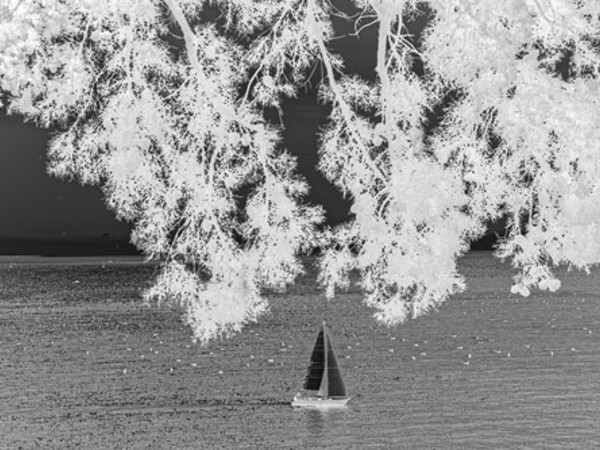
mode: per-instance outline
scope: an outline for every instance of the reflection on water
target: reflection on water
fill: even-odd
[[[314,439],[319,438],[330,433],[333,430],[338,430],[346,426],[348,417],[348,411],[347,407],[342,409],[334,409],[328,410],[310,409],[300,410],[304,417],[305,429],[308,442],[312,442]]]
[[[314,409],[309,409],[304,411],[306,422],[306,429],[311,437],[312,436],[317,437],[321,436],[325,428],[325,415],[323,411]]]

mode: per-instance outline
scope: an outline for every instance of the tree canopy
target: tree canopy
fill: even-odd
[[[586,269],[600,262],[599,71],[600,2],[588,0],[352,0],[354,14],[342,0],[0,0],[0,86],[4,107],[55,131],[49,151],[50,173],[103,187],[109,208],[135,225],[131,241],[149,257],[162,261],[161,272],[145,298],[182,304],[195,338],[202,341],[240,329],[244,322],[256,319],[268,306],[262,289],[288,285],[304,270],[298,256],[318,244],[321,250],[319,279],[327,296],[349,286],[351,270],[360,272],[360,284],[379,321],[391,325],[422,314],[466,287],[456,261],[484,231],[486,222],[506,215],[509,227],[496,252],[520,269],[511,291],[528,296],[532,287],[555,290],[561,286],[551,270],[560,264]],[[335,227],[323,226],[323,210],[302,200],[310,186],[295,172],[295,160],[282,146],[279,126],[265,119],[266,108],[280,108],[282,100],[296,95],[307,83],[318,84],[320,100],[332,108],[327,124],[320,133],[319,168],[353,202],[351,222]],[[336,34],[332,19],[352,22],[357,33],[365,27],[378,26],[376,77],[371,81],[345,70],[344,60],[330,49]],[[428,18],[422,35],[412,36],[407,25],[421,14]]]

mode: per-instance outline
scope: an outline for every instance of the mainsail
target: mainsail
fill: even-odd
[[[345,388],[333,349],[325,327],[324,322],[315,344],[311,358],[304,386],[305,390],[319,390],[319,396],[328,398],[331,397],[345,397],[346,393]]]
[[[324,330],[322,328],[318,335],[311,357],[310,363],[304,385],[304,389],[309,390],[319,390],[321,385],[325,365],[324,338]]]

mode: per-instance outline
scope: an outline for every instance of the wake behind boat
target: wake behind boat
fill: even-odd
[[[304,385],[304,390],[310,392],[299,392],[294,398],[291,404],[293,408],[334,408],[345,407],[350,399],[346,394],[345,388],[337,362],[326,328],[325,320],[318,335],[311,357],[310,363]]]

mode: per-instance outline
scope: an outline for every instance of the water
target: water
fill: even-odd
[[[31,261],[15,265],[0,264],[0,399],[0,447],[50,447],[269,448],[435,448],[442,449],[489,448],[600,449],[600,307],[600,273],[560,272],[564,287],[556,293],[535,292],[528,300],[509,294],[513,270],[485,253],[474,253],[460,262],[470,288],[427,316],[390,329],[377,325],[361,302],[360,292],[352,291],[327,304],[318,296],[310,277],[286,295],[272,295],[272,313],[232,338],[201,347],[191,343],[189,330],[180,323],[177,310],[142,306],[138,291],[149,282],[157,268],[133,264],[61,263],[38,265]],[[322,318],[326,320],[348,392],[352,399],[347,410],[326,412],[292,409],[288,404],[301,385]]]

